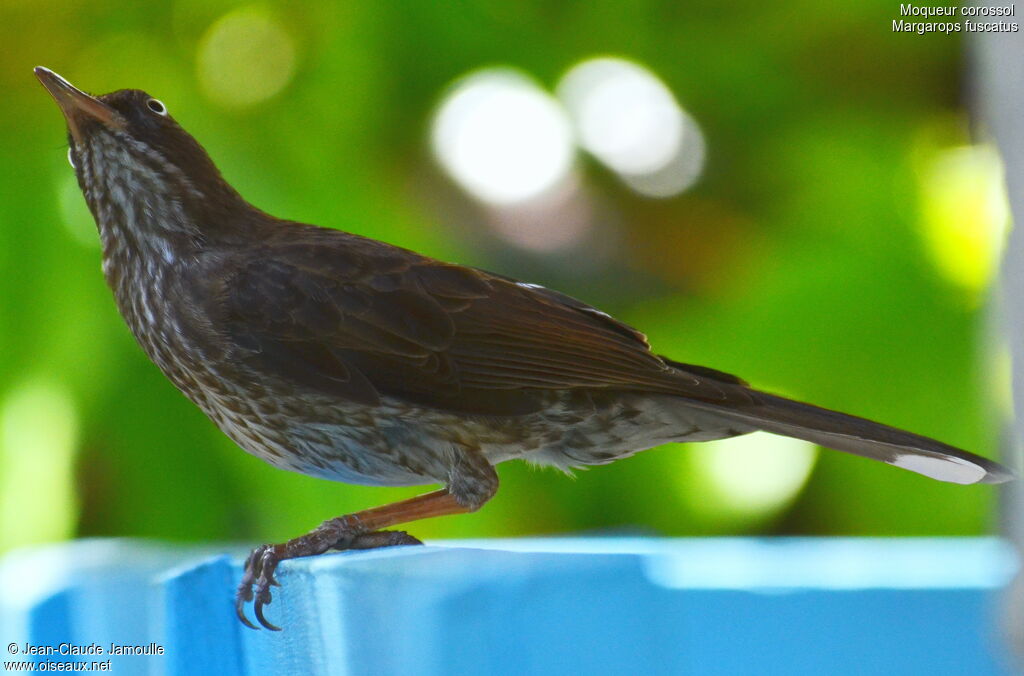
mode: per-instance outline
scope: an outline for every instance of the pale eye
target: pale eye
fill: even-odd
[[[167,116],[167,110],[165,105],[160,101],[154,98],[152,98],[147,101],[147,106],[151,111],[160,115]]]
[[[74,161],[72,150],[70,147],[68,149],[67,158],[70,165],[74,170],[76,167]]]

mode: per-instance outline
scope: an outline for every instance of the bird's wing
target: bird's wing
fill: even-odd
[[[542,409],[545,391],[599,388],[678,395],[680,404],[740,423],[740,429],[760,429],[806,440],[908,469],[937,479],[962,483],[1006,481],[1014,473],[987,459],[902,430],[749,389],[740,379],[713,370],[674,362],[652,355],[642,334],[579,301],[556,292],[473,269],[441,263],[401,249],[349,235],[313,231],[296,243],[280,243],[253,251],[225,266],[233,271],[222,278],[215,324],[230,336],[238,349],[234,356],[262,377],[274,377],[331,395],[374,405],[385,396],[424,406],[470,414],[515,415]]]
[[[358,401],[374,403],[384,396],[476,413],[509,414],[535,409],[539,391],[574,388],[609,388],[671,393],[722,404],[744,395],[742,390],[704,374],[684,372],[651,353],[643,335],[593,308],[562,294],[469,268],[442,263],[398,248],[340,233],[312,242],[282,243],[249,253],[223,285],[219,308],[224,327],[241,350],[241,357],[259,370]]]

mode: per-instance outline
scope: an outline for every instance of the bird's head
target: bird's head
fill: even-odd
[[[141,228],[148,222],[162,229],[193,227],[196,209],[231,208],[242,200],[225,181],[201,145],[171,117],[165,104],[143,91],[126,89],[99,96],[93,96],[75,87],[59,75],[44,67],[36,67],[35,74],[58,104],[67,122],[69,143],[69,160],[75,169],[81,188],[102,232],[104,220],[132,215]]]

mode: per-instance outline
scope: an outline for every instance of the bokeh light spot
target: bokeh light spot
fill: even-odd
[[[706,506],[710,509],[745,515],[755,515],[776,510],[789,503],[800,491],[809,477],[819,453],[816,445],[800,440],[758,432],[734,438],[698,444],[691,449],[700,482],[707,482],[710,494],[718,504]]]
[[[560,183],[559,189],[546,192],[544,197],[510,210],[492,210],[486,222],[500,238],[518,247],[540,253],[565,252],[584,243],[593,230],[594,217],[585,199],[581,198],[578,184],[574,177]]]
[[[0,549],[27,544],[65,539],[72,535],[77,516],[73,477],[74,457],[78,431],[77,416],[69,393],[55,383],[42,379],[26,382],[9,393],[0,409]]]
[[[498,206],[507,206],[531,200],[554,188],[569,175],[573,159],[572,135],[568,119],[556,101],[524,75],[508,69],[487,69],[463,78],[443,100],[435,116],[432,129],[432,145],[438,160],[456,182],[468,192],[479,199]]]
[[[921,232],[935,265],[946,278],[978,298],[992,280],[1002,253],[1010,223],[1010,213],[1004,186],[1002,163],[995,148],[987,145],[973,145],[936,150],[926,155],[918,172],[922,214]]]
[[[698,126],[682,109],[669,89],[654,73],[638,64],[618,58],[594,58],[576,65],[565,74],[557,88],[558,94],[568,110],[576,127],[580,144],[606,166],[620,175],[625,183],[642,194],[658,197],[665,197],[679,193],[694,183],[701,173],[705,156],[705,144]]]
[[[247,7],[230,12],[212,24],[200,41],[197,61],[198,77],[204,91],[211,100],[226,107],[241,108],[259,103],[282,91],[294,75],[295,61],[295,48],[292,39],[279,23],[262,10],[254,7]]]

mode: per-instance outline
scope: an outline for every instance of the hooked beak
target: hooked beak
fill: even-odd
[[[82,123],[91,118],[112,129],[123,129],[125,125],[123,118],[112,108],[98,99],[76,88],[58,74],[42,66],[38,66],[33,70],[36,76],[58,104],[66,120],[70,132],[76,144],[82,142]]]

